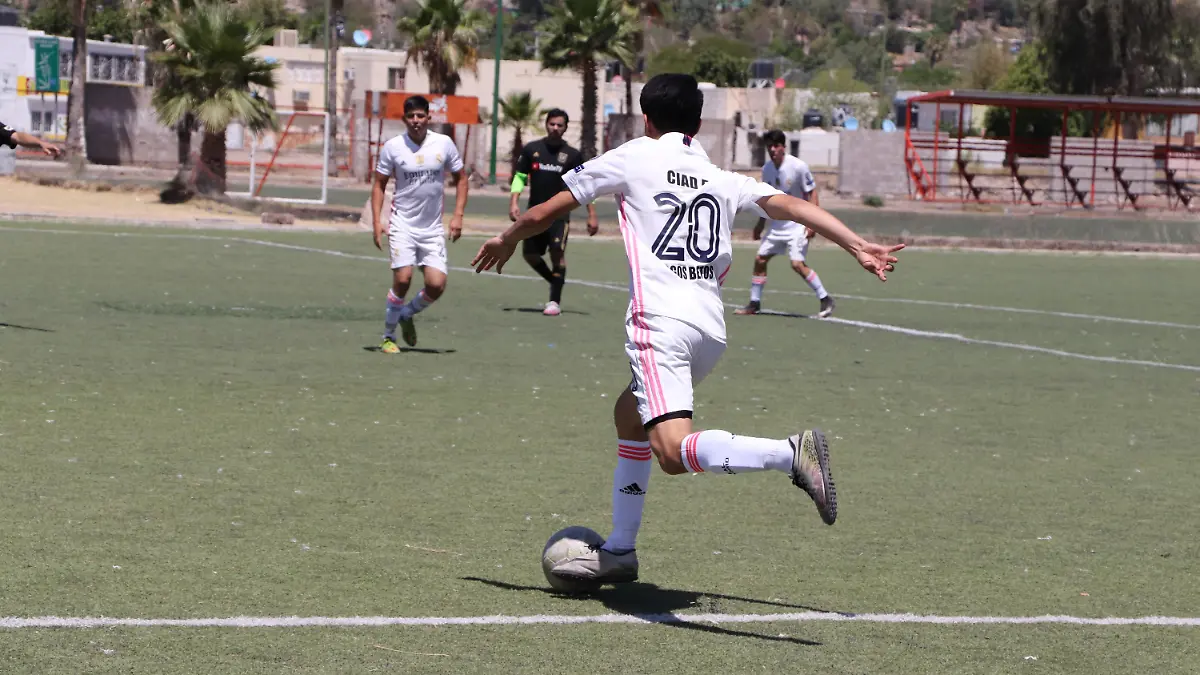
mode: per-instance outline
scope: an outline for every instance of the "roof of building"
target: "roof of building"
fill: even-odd
[[[1117,112],[1172,114],[1200,114],[1200,99],[1157,97],[1095,96],[1049,95],[991,91],[957,90],[947,90],[914,96],[907,100],[914,103],[953,104],[977,104],[1004,107],[1031,108],[1042,108],[1060,110],[1097,110]]]

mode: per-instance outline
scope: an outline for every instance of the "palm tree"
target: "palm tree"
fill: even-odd
[[[87,36],[89,8],[87,0],[73,0],[72,5],[73,40],[72,44],[73,54],[71,82],[68,97],[66,152],[74,175],[81,175],[86,165],[85,97],[87,68]]]
[[[512,176],[516,174],[516,168],[523,145],[523,132],[530,130],[536,130],[539,120],[545,111],[541,110],[542,100],[533,98],[530,91],[511,92],[499,102],[502,113],[501,126],[514,130],[514,136],[511,156],[512,170]]]
[[[646,29],[649,24],[660,22],[663,17],[663,10],[658,0],[626,0],[626,4],[630,7],[637,22],[631,57],[631,63],[624,64],[626,72],[624,76],[626,124],[626,139],[630,139],[634,136],[635,125],[633,113],[633,101],[632,86],[634,70],[637,58],[645,52]]]
[[[398,33],[409,40],[407,58],[426,70],[428,75],[430,93],[454,95],[460,82],[459,71],[466,69],[475,73],[481,39],[492,23],[483,12],[466,9],[467,0],[420,0],[419,12],[414,16],[401,17],[397,22]]]
[[[631,62],[637,23],[636,12],[627,6],[623,0],[564,0],[561,4],[553,6],[545,30],[550,36],[543,46],[541,58],[543,67],[554,70],[570,68],[579,71],[583,78],[581,137],[581,151],[586,159],[596,155],[598,85],[597,62],[617,60],[627,64]]]
[[[195,188],[201,193],[220,194],[225,190],[226,166],[226,129],[233,121],[239,121],[253,132],[276,127],[276,118],[268,102],[252,91],[252,87],[267,89],[275,87],[274,71],[277,66],[253,55],[255,50],[269,41],[270,37],[258,26],[241,21],[232,6],[214,0],[197,6],[163,26],[169,37],[168,51],[156,57],[169,75],[154,94],[153,100],[160,122],[167,126],[177,125],[191,114],[203,130],[200,154],[201,165]]]

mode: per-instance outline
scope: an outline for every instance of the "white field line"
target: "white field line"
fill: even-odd
[[[840,294],[835,297],[862,301],[907,304],[985,311],[1047,316],[1085,320],[1095,322],[1107,322],[1191,330],[1200,330],[1200,325],[1137,319],[1090,314],[975,304],[903,298],[887,298]],[[768,293],[795,295],[810,295],[811,292],[791,290],[777,290],[763,289]],[[726,287],[730,291],[749,292],[750,289]]]
[[[245,616],[187,619],[87,617],[0,617],[0,629],[59,628],[83,629],[128,627],[133,628],[166,627],[204,628],[213,627],[248,628],[335,627],[342,628],[404,626],[519,626],[542,625],[619,624],[651,625],[656,624],[727,624],[837,622],[892,624],[979,625],[1011,625],[1058,624],[1088,626],[1141,626],[1200,627],[1200,617],[1080,617],[1064,615],[1022,616],[948,616],[899,613],[889,614],[873,613],[851,614],[810,612],[762,614],[675,614],[529,615],[525,616],[499,615],[464,617],[298,617],[259,617]]]
[[[1153,367],[1194,372],[1200,372],[1200,366],[1092,355],[1020,343],[970,338],[958,334],[907,328],[898,326],[830,317],[821,321],[918,337],[1025,351],[1095,362]],[[120,237],[149,237],[234,242],[376,262],[385,261],[384,257],[348,253],[332,250],[243,237],[158,233],[112,233],[34,228],[18,228],[0,227],[0,231],[39,232],[58,234],[89,234]],[[1071,318],[1084,318],[1190,329],[1197,326],[1077,314],[1071,314]],[[622,284],[571,279],[571,284],[610,290],[627,291],[627,286]],[[503,274],[496,277],[527,281],[542,281],[541,277],[512,274]],[[1016,311],[1064,316],[1068,313],[1051,313],[1034,310],[988,307],[1002,311]],[[451,267],[452,271],[474,274],[473,268]],[[983,308],[988,306],[962,305],[967,308]],[[935,301],[909,301],[931,304]]]

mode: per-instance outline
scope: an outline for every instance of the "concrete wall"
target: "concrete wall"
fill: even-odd
[[[88,159],[91,163],[110,165],[130,165],[172,167],[178,164],[177,137],[173,129],[162,126],[158,121],[152,102],[152,89],[89,83],[87,87],[86,138]],[[193,132],[192,153],[199,152],[200,133]]]
[[[839,192],[856,194],[903,195],[908,194],[908,181],[904,164],[904,134],[869,130],[841,133],[839,153],[839,176],[837,186]]]
[[[700,130],[695,139],[708,155],[713,164],[724,169],[734,169],[734,159],[735,155],[734,144],[738,136],[731,121],[703,119]],[[643,136],[645,128],[640,114],[635,116],[632,136],[625,132],[625,114],[612,114],[609,119],[608,134],[605,140],[609,148],[617,147],[631,139]],[[741,142],[745,144],[744,133]],[[747,157],[749,151],[744,151]]]

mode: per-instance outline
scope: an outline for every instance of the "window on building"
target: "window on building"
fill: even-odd
[[[306,90],[293,90],[292,94],[293,108],[300,111],[307,110],[309,106],[310,96],[310,92]]]
[[[138,58],[132,55],[93,54],[89,56],[90,65],[88,81],[97,82],[136,85],[142,84],[142,77],[141,65]]]
[[[405,86],[405,69],[401,68],[388,68],[388,90],[404,90]]]

